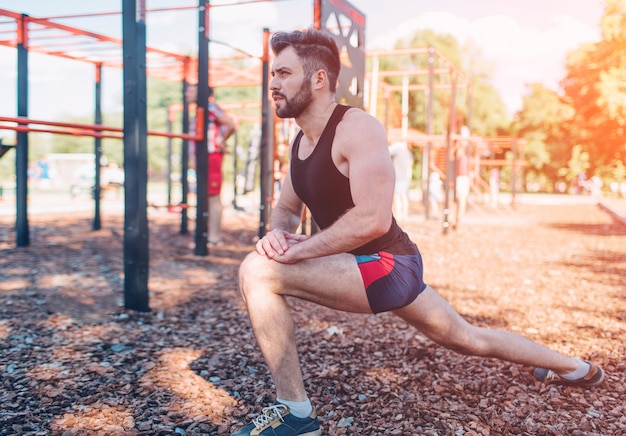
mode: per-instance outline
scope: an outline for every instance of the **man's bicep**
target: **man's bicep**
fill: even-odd
[[[384,131],[375,126],[370,129],[362,129],[355,140],[348,149],[349,173],[352,194],[355,205],[362,204],[367,204],[371,207],[380,207],[385,205],[393,199],[394,173],[392,162],[386,143],[387,139]]]

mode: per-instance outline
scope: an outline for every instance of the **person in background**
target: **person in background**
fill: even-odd
[[[213,246],[218,245],[222,242],[221,235],[221,228],[223,209],[221,198],[221,191],[223,179],[223,172],[222,168],[223,158],[227,146],[226,141],[236,130],[235,120],[219,107],[215,100],[213,94],[213,89],[209,86],[209,99],[207,135],[208,161],[209,170],[208,179],[208,208],[209,212],[208,229],[208,243]],[[189,103],[197,101],[197,85],[189,85],[186,90],[186,98]]]
[[[456,154],[456,173],[455,184],[456,206],[455,228],[459,227],[465,214],[470,190],[471,183],[469,171],[469,140],[469,130],[466,125],[461,127],[461,135],[463,138],[460,142]]]
[[[440,213],[440,205],[442,198],[442,189],[443,183],[441,177],[437,168],[433,164],[429,177],[429,187],[428,192],[429,198],[430,218],[435,219],[439,217]]]
[[[408,144],[404,141],[398,141],[390,145],[389,149],[394,168],[395,178],[393,208],[394,216],[400,221],[406,221],[409,214],[409,190],[412,177],[413,155],[409,149]]]

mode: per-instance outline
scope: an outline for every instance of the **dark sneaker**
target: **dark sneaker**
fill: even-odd
[[[262,414],[255,418],[251,423],[240,430],[234,433],[230,436],[250,436],[254,435],[267,436],[321,436],[322,434],[315,410],[306,418],[299,418],[292,415],[289,410],[288,406],[278,403],[269,407],[263,408]]]
[[[602,368],[590,362],[585,362],[590,365],[590,369],[587,375],[581,378],[574,380],[567,380],[555,373],[554,371],[542,368],[536,368],[534,371],[534,378],[547,384],[558,384],[563,385],[587,387],[600,385],[604,379],[604,372]]]

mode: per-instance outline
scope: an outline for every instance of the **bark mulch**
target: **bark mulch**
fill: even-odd
[[[327,435],[626,435],[626,228],[593,204],[573,205],[520,205],[514,210],[470,210],[465,224],[443,236],[440,222],[416,217],[404,226],[419,245],[425,260],[425,279],[473,324],[516,332],[565,353],[594,360],[608,371],[605,385],[595,389],[545,386],[533,380],[531,368],[490,359],[462,356],[438,346],[390,314],[375,316],[340,313],[292,299],[306,383]],[[255,213],[226,211],[226,243],[203,258],[192,255],[193,235],[180,235],[178,215],[150,211],[150,313],[140,313],[123,309],[122,216],[103,216],[103,230],[92,231],[89,216],[84,213],[30,217],[31,246],[16,249],[12,217],[0,217],[0,435],[228,435],[273,401],[273,386],[255,341],[237,289],[237,265],[252,247],[258,223]]]

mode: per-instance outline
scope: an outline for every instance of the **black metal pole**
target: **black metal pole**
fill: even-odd
[[[452,144],[452,137],[455,127],[455,112],[456,90],[456,71],[452,70],[450,103],[449,114],[449,120],[446,138],[446,168],[445,199],[443,229],[444,235],[448,232],[450,224],[449,222],[450,202],[450,192],[454,193],[456,183],[455,180],[455,174],[456,170],[454,164],[456,161]]]
[[[182,205],[188,205],[188,200],[189,186],[188,181],[189,159],[189,141],[183,138],[181,148],[181,175]],[[186,92],[188,85],[187,80],[183,79],[182,91],[183,95],[182,99],[183,103],[182,122],[182,130],[184,134],[189,133],[190,128],[189,123],[190,123],[189,110]],[[180,234],[188,234],[188,209],[184,206],[181,210],[181,219]],[[185,66],[185,72],[188,72],[188,59]]]
[[[140,10],[138,10],[136,0],[123,0],[123,32],[124,136],[125,207],[124,226],[124,288],[125,308],[145,312],[149,311],[148,275],[149,271],[149,254],[147,212],[147,123],[146,80],[146,45],[145,0],[140,0]]]
[[[242,208],[238,206],[237,200],[238,194],[238,149],[238,128],[233,134],[234,139],[233,152],[233,199],[232,203],[234,209],[238,211],[243,210]]]
[[[514,210],[516,206],[516,195],[517,175],[518,165],[517,167],[518,151],[517,145],[518,143],[515,137],[512,141],[511,151],[512,157],[512,161],[511,184],[511,206]]]
[[[202,139],[196,142],[195,152],[196,160],[196,178],[197,184],[195,244],[194,254],[200,256],[206,256],[208,252],[207,244],[208,236],[208,217],[209,213],[208,206],[208,140],[207,135],[208,119],[208,84],[209,76],[208,71],[209,49],[208,9],[210,5],[208,0],[199,0],[198,12],[199,16],[198,35],[198,77],[197,98],[198,116],[203,116],[203,126]]]
[[[166,145],[167,151],[167,167],[166,171],[167,177],[167,204],[168,209],[172,203],[172,138],[168,136]],[[170,108],[168,106],[167,116],[166,127],[167,133],[172,133],[172,114]]]
[[[95,160],[94,164],[95,168],[94,195],[94,217],[92,225],[92,230],[97,230],[101,229],[101,177],[100,164],[102,156],[102,138],[96,137],[94,139],[94,154]],[[96,66],[95,95],[94,118],[94,125],[102,125],[101,94],[101,84],[102,64],[98,63]]]
[[[429,136],[433,134],[433,114],[434,92],[434,74],[435,52],[433,45],[428,47],[428,85],[427,108],[427,115],[426,132]],[[426,174],[426,179],[423,183],[423,192],[424,192],[422,201],[424,206],[426,219],[430,218],[430,184],[431,170],[430,165],[432,157],[432,143],[430,137],[424,149],[423,157],[422,172]]]
[[[17,247],[24,247],[30,244],[28,212],[28,204],[27,200],[28,192],[28,167],[29,145],[29,136],[28,132],[17,132],[16,137],[16,241]],[[28,16],[23,14],[18,23],[20,30],[18,33],[22,38],[18,41],[17,50],[17,116],[28,118]],[[19,123],[20,126],[28,126],[24,123]]]
[[[263,50],[262,73],[262,116],[260,162],[260,220],[258,236],[261,238],[267,233],[270,216],[270,207],[272,199],[273,159],[273,116],[268,95],[269,93],[269,29],[263,28]]]

